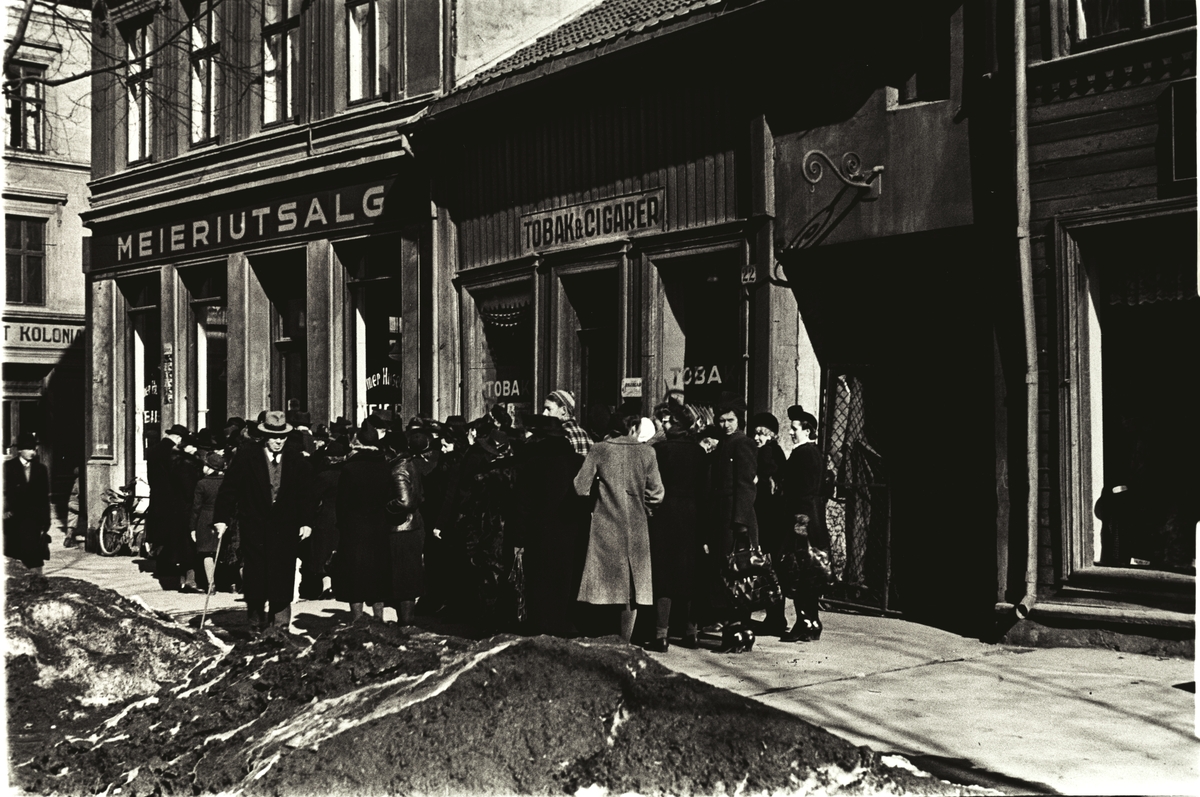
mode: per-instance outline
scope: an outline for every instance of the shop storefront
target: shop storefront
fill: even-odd
[[[416,328],[416,300],[404,305],[405,292],[415,294],[422,233],[421,219],[413,210],[413,177],[408,171],[376,178],[346,170],[306,183],[299,181],[182,203],[150,213],[96,222],[89,286],[92,324],[93,416],[88,434],[95,483],[104,485],[146,478],[145,453],[172,424],[220,431],[232,415],[253,421],[263,409],[307,411],[314,426],[344,417],[358,424],[377,408],[415,415],[418,402],[414,351],[419,341],[405,339],[406,327]]]
[[[762,223],[749,196],[764,167],[749,155],[754,125],[727,87],[691,87],[671,93],[648,89],[627,96],[584,80],[569,100],[503,129],[490,128],[487,139],[456,132],[457,182],[443,187],[442,198],[455,220],[461,329],[463,414],[476,418],[498,403],[515,412],[538,411],[545,395],[556,388],[570,390],[577,398],[576,414],[586,426],[600,432],[615,409],[632,400],[646,413],[672,390],[703,411],[729,396],[781,415],[795,398],[795,303],[769,304],[774,286],[754,281],[754,242]],[[787,372],[771,368],[771,357],[755,358],[756,346],[784,348],[793,347]],[[455,114],[443,130],[477,129]],[[538,99],[511,99],[515,107]],[[772,312],[785,320],[771,325]]]

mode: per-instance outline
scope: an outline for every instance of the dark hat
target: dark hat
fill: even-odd
[[[212,450],[221,447],[218,442],[216,434],[211,428],[205,427],[195,435],[195,443],[198,448],[206,450]]]
[[[798,421],[802,419],[802,416],[807,415],[804,409],[800,404],[789,406],[787,413],[789,421]]]
[[[806,426],[811,429],[815,430],[817,426],[817,421],[816,417],[809,413],[805,412],[801,412],[796,420],[800,422],[802,426]]]
[[[226,465],[225,458],[219,454],[214,452],[209,454],[204,460],[204,464],[216,471],[221,471],[225,469]]]
[[[365,421],[377,429],[390,429],[393,419],[393,415],[390,409],[375,409]]]
[[[695,416],[692,411],[684,405],[672,402],[668,404],[668,410],[669,416],[673,425],[687,429],[691,428],[696,422]]]
[[[190,435],[188,428],[179,424],[175,424],[167,430],[166,434],[171,435],[176,435],[185,438]]]
[[[403,437],[407,437],[408,449],[412,454],[417,455],[423,454],[431,448],[432,444],[432,437],[426,430],[417,428],[419,429],[409,429]]]
[[[291,432],[293,428],[290,424],[286,422],[286,417],[284,411],[269,411],[265,413],[263,420],[258,425],[259,432],[271,436],[284,436]]]
[[[327,444],[324,448],[325,455],[330,458],[339,457],[344,457],[347,452],[347,448],[343,443],[338,440],[333,440]]]
[[[331,428],[336,431],[347,432],[353,429],[353,424],[343,416],[340,416],[331,424]]]
[[[753,416],[749,425],[751,430],[761,427],[765,428],[778,435],[779,427],[778,421],[773,414],[766,412],[760,412]]]
[[[36,434],[29,432],[23,432],[18,435],[16,442],[16,450],[23,450],[36,449],[37,445]]]
[[[306,411],[297,411],[295,414],[295,420],[291,422],[297,426],[301,426],[310,427],[312,422],[310,413]]]
[[[536,436],[549,436],[566,437],[566,431],[563,427],[561,419],[555,417],[543,415],[526,414],[522,416],[524,427]]]
[[[491,410],[490,413],[500,428],[507,428],[512,426],[512,416],[502,404],[497,403]]]
[[[479,440],[480,446],[489,454],[493,456],[499,456],[508,453],[510,446],[507,433],[501,429],[494,429],[490,433]]]
[[[366,446],[378,446],[380,442],[380,437],[376,428],[370,421],[370,417],[361,424],[358,430],[357,439],[360,444]]]

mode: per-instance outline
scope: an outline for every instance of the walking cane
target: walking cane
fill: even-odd
[[[216,572],[216,566],[219,561],[219,553],[224,534],[222,533],[218,535],[218,540],[214,557],[214,566],[213,570],[214,574],[207,587],[205,603],[199,628],[201,631],[204,627],[210,598],[215,588]]]

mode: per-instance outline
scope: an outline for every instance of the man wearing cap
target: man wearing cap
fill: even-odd
[[[575,398],[569,391],[560,389],[552,392],[546,397],[543,406],[542,415],[558,418],[562,423],[562,427],[575,452],[585,457],[592,447],[593,441],[586,431],[577,423],[574,417],[575,411]]]
[[[49,483],[47,469],[36,458],[36,437],[29,433],[21,433],[16,442],[17,456],[6,461],[3,468],[4,488],[3,526],[4,552],[6,556],[20,559],[32,574],[31,588],[44,589],[47,584],[41,568],[48,555],[48,531],[50,526]]]
[[[147,512],[145,544],[155,553],[155,559],[177,536],[187,533],[185,507],[190,507],[191,495],[183,493],[174,464],[174,455],[190,432],[186,427],[176,424],[167,430],[162,439],[146,452],[147,480],[150,493]],[[173,579],[180,575],[177,562],[173,564],[156,561],[156,573],[160,579],[166,577]],[[174,588],[179,588],[179,581],[174,581]]]
[[[265,439],[261,446],[245,446],[233,461],[219,490],[213,518],[216,531],[222,535],[230,520],[237,518],[241,549],[244,559],[243,584],[252,634],[273,623],[285,631],[289,628],[296,577],[296,564],[299,541],[310,536],[315,508],[312,470],[307,458],[296,450],[285,450],[285,441],[292,428],[281,411],[269,411],[258,426],[258,431]]]

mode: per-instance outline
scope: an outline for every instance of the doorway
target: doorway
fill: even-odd
[[[574,393],[577,400],[576,415],[584,426],[595,432],[601,431],[620,404],[620,386],[622,376],[620,294],[619,270],[613,267],[560,275],[563,300],[559,302],[558,327],[554,342],[556,353],[553,359],[556,369],[548,389],[566,388]]]

